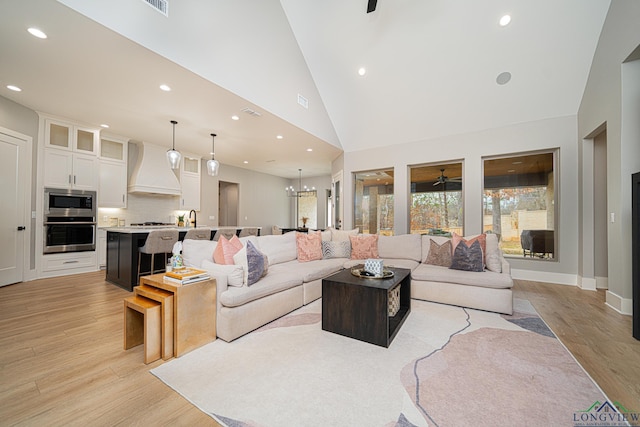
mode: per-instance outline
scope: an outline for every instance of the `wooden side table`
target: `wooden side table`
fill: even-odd
[[[162,359],[166,360],[174,357],[174,294],[169,291],[143,284],[134,288],[134,295],[138,295],[160,303],[161,305],[161,322],[162,344]]]
[[[164,273],[140,277],[140,286],[151,287],[166,291],[173,294],[173,355],[177,357],[216,339],[216,280],[212,279],[186,285],[182,285],[164,281]]]

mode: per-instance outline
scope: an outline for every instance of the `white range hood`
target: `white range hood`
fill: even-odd
[[[176,176],[169,166],[166,156],[167,148],[145,142],[136,143],[138,150],[137,161],[132,172],[128,188],[128,193],[148,193],[170,195],[181,195],[181,186]]]

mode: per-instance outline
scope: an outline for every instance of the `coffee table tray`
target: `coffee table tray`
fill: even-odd
[[[383,270],[383,275],[381,276],[375,276],[370,274],[372,273],[368,273],[362,268],[353,268],[352,267],[351,272],[354,276],[361,278],[370,279],[386,279],[390,278],[394,276],[394,272],[390,270]]]

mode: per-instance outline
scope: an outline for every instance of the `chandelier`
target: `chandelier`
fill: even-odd
[[[285,188],[286,193],[287,191],[287,196],[292,197],[300,198],[301,197],[317,197],[317,192],[315,187],[308,188],[306,185],[302,186],[301,173],[302,169],[298,169],[299,173],[299,185],[297,191],[293,186],[289,186]]]

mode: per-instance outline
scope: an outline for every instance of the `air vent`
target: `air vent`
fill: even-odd
[[[242,109],[241,111],[255,117],[260,117],[261,115],[262,114],[258,112],[247,107],[247,108]]]
[[[168,0],[142,0],[150,6],[164,15],[168,17]]]
[[[304,95],[298,94],[298,104],[307,109],[308,109],[308,99],[303,96]]]

